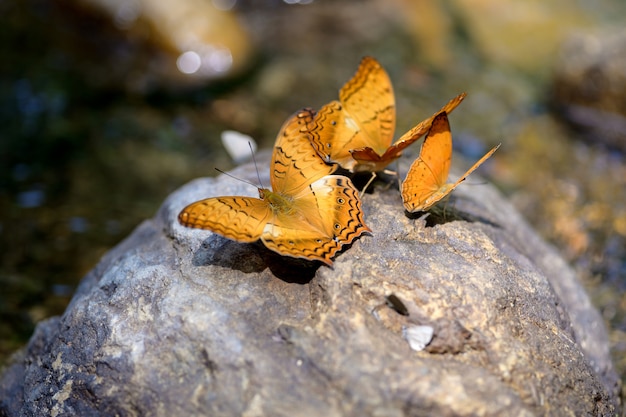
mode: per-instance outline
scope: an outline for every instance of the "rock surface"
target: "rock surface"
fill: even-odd
[[[412,219],[405,217],[398,189],[380,183],[363,200],[365,220],[375,233],[359,239],[336,258],[334,268],[279,256],[259,244],[239,244],[205,231],[182,228],[175,220],[179,210],[190,202],[213,195],[256,194],[256,189],[224,176],[213,179],[198,179],[169,196],[154,219],[145,222],[113,250],[85,277],[64,315],[40,323],[30,342],[5,371],[0,384],[0,415],[120,415],[325,416],[614,415],[619,411],[617,379],[609,357],[607,337],[601,320],[573,273],[556,252],[531,231],[514,209],[489,185],[463,185],[456,190],[442,214]],[[403,335],[416,326],[433,327],[434,337],[423,351],[413,351]],[[233,174],[255,182],[254,166],[245,164]],[[257,159],[259,166],[267,166],[268,154]]]

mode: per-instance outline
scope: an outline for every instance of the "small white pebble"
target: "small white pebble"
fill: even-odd
[[[421,351],[429,344],[433,337],[434,331],[433,327],[429,326],[422,325],[420,326],[412,326],[403,328],[403,336],[408,342],[411,348],[416,351]]]
[[[252,137],[236,131],[226,130],[221,133],[221,138],[223,145],[228,153],[237,165],[250,159],[257,149],[257,145]]]

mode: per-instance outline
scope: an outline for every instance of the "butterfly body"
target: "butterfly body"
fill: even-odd
[[[350,243],[362,234],[371,231],[363,222],[360,199],[358,192],[347,177],[332,174],[336,167],[324,163],[313,149],[306,136],[306,127],[314,115],[312,110],[305,109],[292,117],[283,125],[275,146],[270,169],[272,189],[259,188],[259,198],[234,196],[208,198],[191,204],[183,209],[179,215],[179,222],[184,226],[207,229],[226,237],[241,242],[252,242],[260,239],[266,247],[280,254],[294,257],[319,260],[331,266],[333,256],[346,244]]]
[[[270,210],[272,214],[277,215],[282,215],[280,214],[289,215],[294,212],[293,207],[293,198],[277,193],[273,192],[268,189],[259,188],[259,198],[267,201]]]
[[[448,183],[447,180],[450,168],[452,152],[452,137],[446,112],[442,112],[433,119],[432,125],[423,144],[419,156],[411,166],[401,187],[402,197],[405,209],[411,213],[427,210],[448,195],[477,168],[497,150],[500,145],[493,148],[478,161],[454,183]]]
[[[373,57],[364,57],[355,75],[341,88],[338,101],[334,100],[321,108],[311,125],[309,136],[311,143],[323,160],[329,163],[335,163],[352,172],[381,171],[390,163],[399,157],[404,149],[416,141],[428,131],[435,115],[423,121],[403,135],[399,140],[392,144],[396,122],[395,99],[391,82],[387,73]],[[466,94],[460,94],[444,106],[440,111],[451,112],[464,98]]]

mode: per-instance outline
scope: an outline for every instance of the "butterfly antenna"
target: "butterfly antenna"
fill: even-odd
[[[218,168],[215,168],[215,170],[221,173],[239,181],[241,181],[247,184],[251,185],[256,188],[258,188],[258,185],[244,179],[234,176],[233,175]]]
[[[261,187],[262,188],[263,188],[263,184],[261,180],[259,170],[258,171],[258,166],[256,162],[255,155],[251,142],[248,142],[250,149],[252,158],[255,168],[257,175],[258,180]]]

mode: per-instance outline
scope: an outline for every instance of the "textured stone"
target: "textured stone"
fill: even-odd
[[[3,375],[0,387],[1,415],[94,415],[351,416],[588,415],[613,415],[618,412],[617,379],[610,362],[606,331],[575,275],[553,248],[541,240],[497,191],[488,185],[461,185],[440,214],[410,219],[404,214],[398,189],[379,183],[363,200],[365,220],[375,233],[362,237],[335,259],[334,267],[279,256],[259,243],[242,245],[205,231],[182,228],[175,220],[179,210],[194,200],[216,195],[257,194],[252,187],[223,176],[193,181],[170,196],[153,219],[142,223],[129,238],[110,251],[82,282],[64,315],[40,323],[30,342]],[[423,351],[412,350],[402,333],[409,326],[433,326],[434,338]],[[254,166],[241,166],[233,174],[255,182]],[[267,166],[268,154],[262,154],[258,166]],[[387,297],[395,295],[402,305],[392,305]]]

